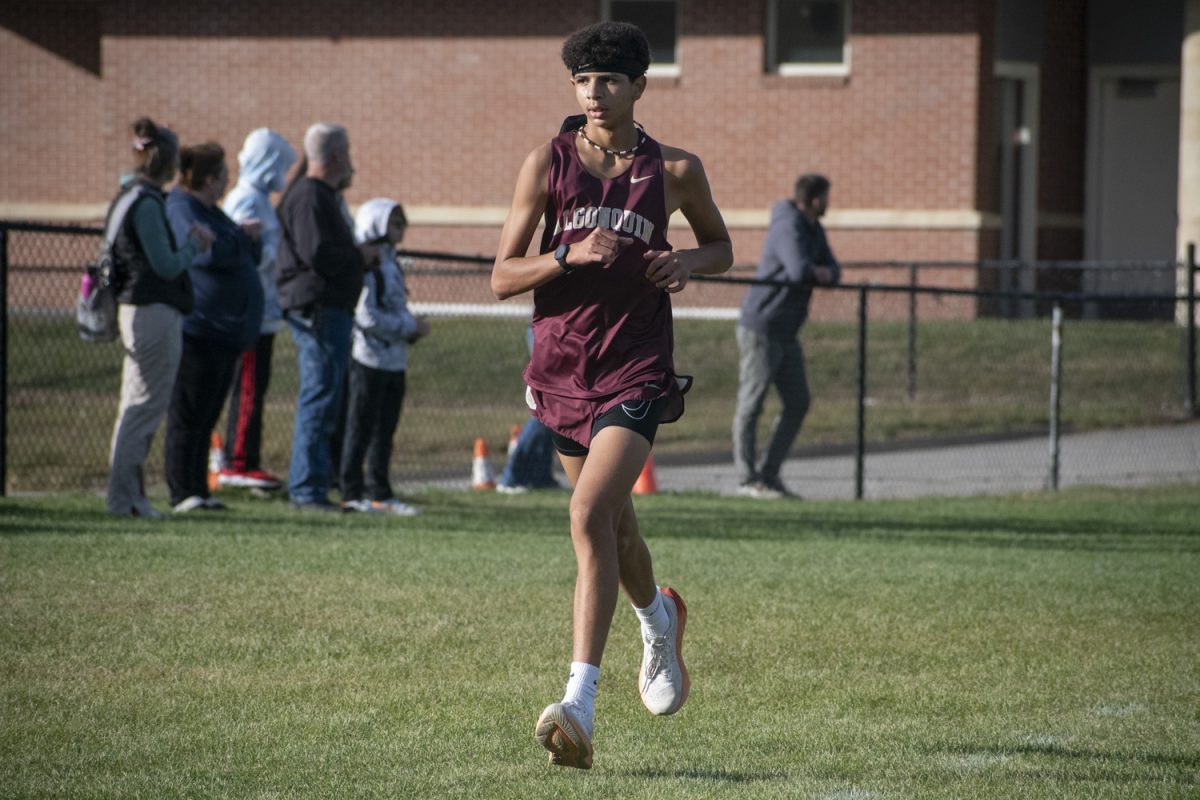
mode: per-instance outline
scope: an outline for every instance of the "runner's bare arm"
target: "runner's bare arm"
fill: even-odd
[[[649,262],[647,276],[656,286],[672,293],[680,291],[685,287],[692,274],[716,274],[724,272],[732,265],[733,258],[731,241],[723,219],[713,200],[703,165],[698,157],[678,148],[663,146],[663,159],[666,182],[667,212],[669,216],[680,209],[691,226],[698,244],[697,248],[675,251],[648,251],[645,256]]]
[[[526,159],[519,173],[512,206],[504,224],[491,279],[491,288],[496,298],[502,300],[537,288],[566,273],[551,253],[525,256],[535,231],[544,214],[548,197],[547,187],[552,147],[548,144],[533,151]],[[582,241],[572,244],[566,258],[567,263],[573,267],[610,262],[616,258],[622,248],[632,243],[633,238],[620,236],[611,230],[597,227]]]
[[[546,144],[532,151],[524,161],[518,175],[511,207],[503,226],[491,278],[491,288],[496,298],[502,300],[531,290],[550,281],[564,272],[550,253],[531,257],[525,256],[532,238],[543,215],[548,198],[547,185],[551,153],[550,145]]]

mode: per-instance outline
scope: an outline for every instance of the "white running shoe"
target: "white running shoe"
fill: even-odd
[[[549,764],[554,765],[586,769],[592,768],[593,749],[590,737],[573,715],[563,703],[554,703],[546,707],[538,719],[535,728],[535,738],[541,746],[549,752]]]
[[[686,607],[680,596],[671,588],[665,587],[660,590],[670,623],[666,632],[660,636],[643,633],[644,645],[643,659],[639,675],[639,691],[643,704],[653,715],[668,715],[677,712],[686,700],[690,689],[690,679],[682,658],[682,641],[687,615]]]
[[[385,501],[371,501],[372,509],[377,512],[400,516],[414,516],[419,514],[419,509],[413,506],[393,498]]]
[[[364,499],[351,500],[343,501],[341,505],[343,511],[349,512],[366,513],[380,513],[380,511],[374,507],[371,501]]]
[[[173,508],[173,512],[178,513],[186,513],[194,510],[206,508],[206,502],[205,498],[193,495],[188,497],[176,504]]]

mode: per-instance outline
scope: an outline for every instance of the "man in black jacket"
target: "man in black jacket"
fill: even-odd
[[[353,172],[346,129],[338,124],[316,123],[307,130],[304,143],[307,168],[286,191],[278,210],[282,232],[278,261],[278,285],[280,302],[298,350],[300,380],[288,482],[293,507],[316,510],[341,510],[327,498],[331,478],[330,439],[340,410],[345,372],[349,357],[353,309],[361,290],[369,252],[357,246],[338,193],[349,186]]]

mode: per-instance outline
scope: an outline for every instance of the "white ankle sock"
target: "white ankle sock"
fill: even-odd
[[[635,611],[641,623],[643,631],[659,637],[666,633],[669,623],[669,619],[662,593],[656,587],[655,598],[647,608],[639,608],[635,607]]]
[[[582,662],[572,662],[568,681],[562,702],[569,707],[591,739],[593,731],[595,699],[600,671],[600,667]]]

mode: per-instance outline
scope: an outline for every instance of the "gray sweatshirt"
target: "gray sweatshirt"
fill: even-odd
[[[806,284],[802,287],[751,286],[744,297],[739,322],[741,326],[766,336],[785,338],[794,337],[807,317],[812,287],[815,282],[814,266],[827,266],[832,270],[834,284],[840,282],[841,270],[829,247],[823,227],[818,221],[810,221],[792,201],[782,200],[773,205],[762,255],[756,271],[755,278]]]

